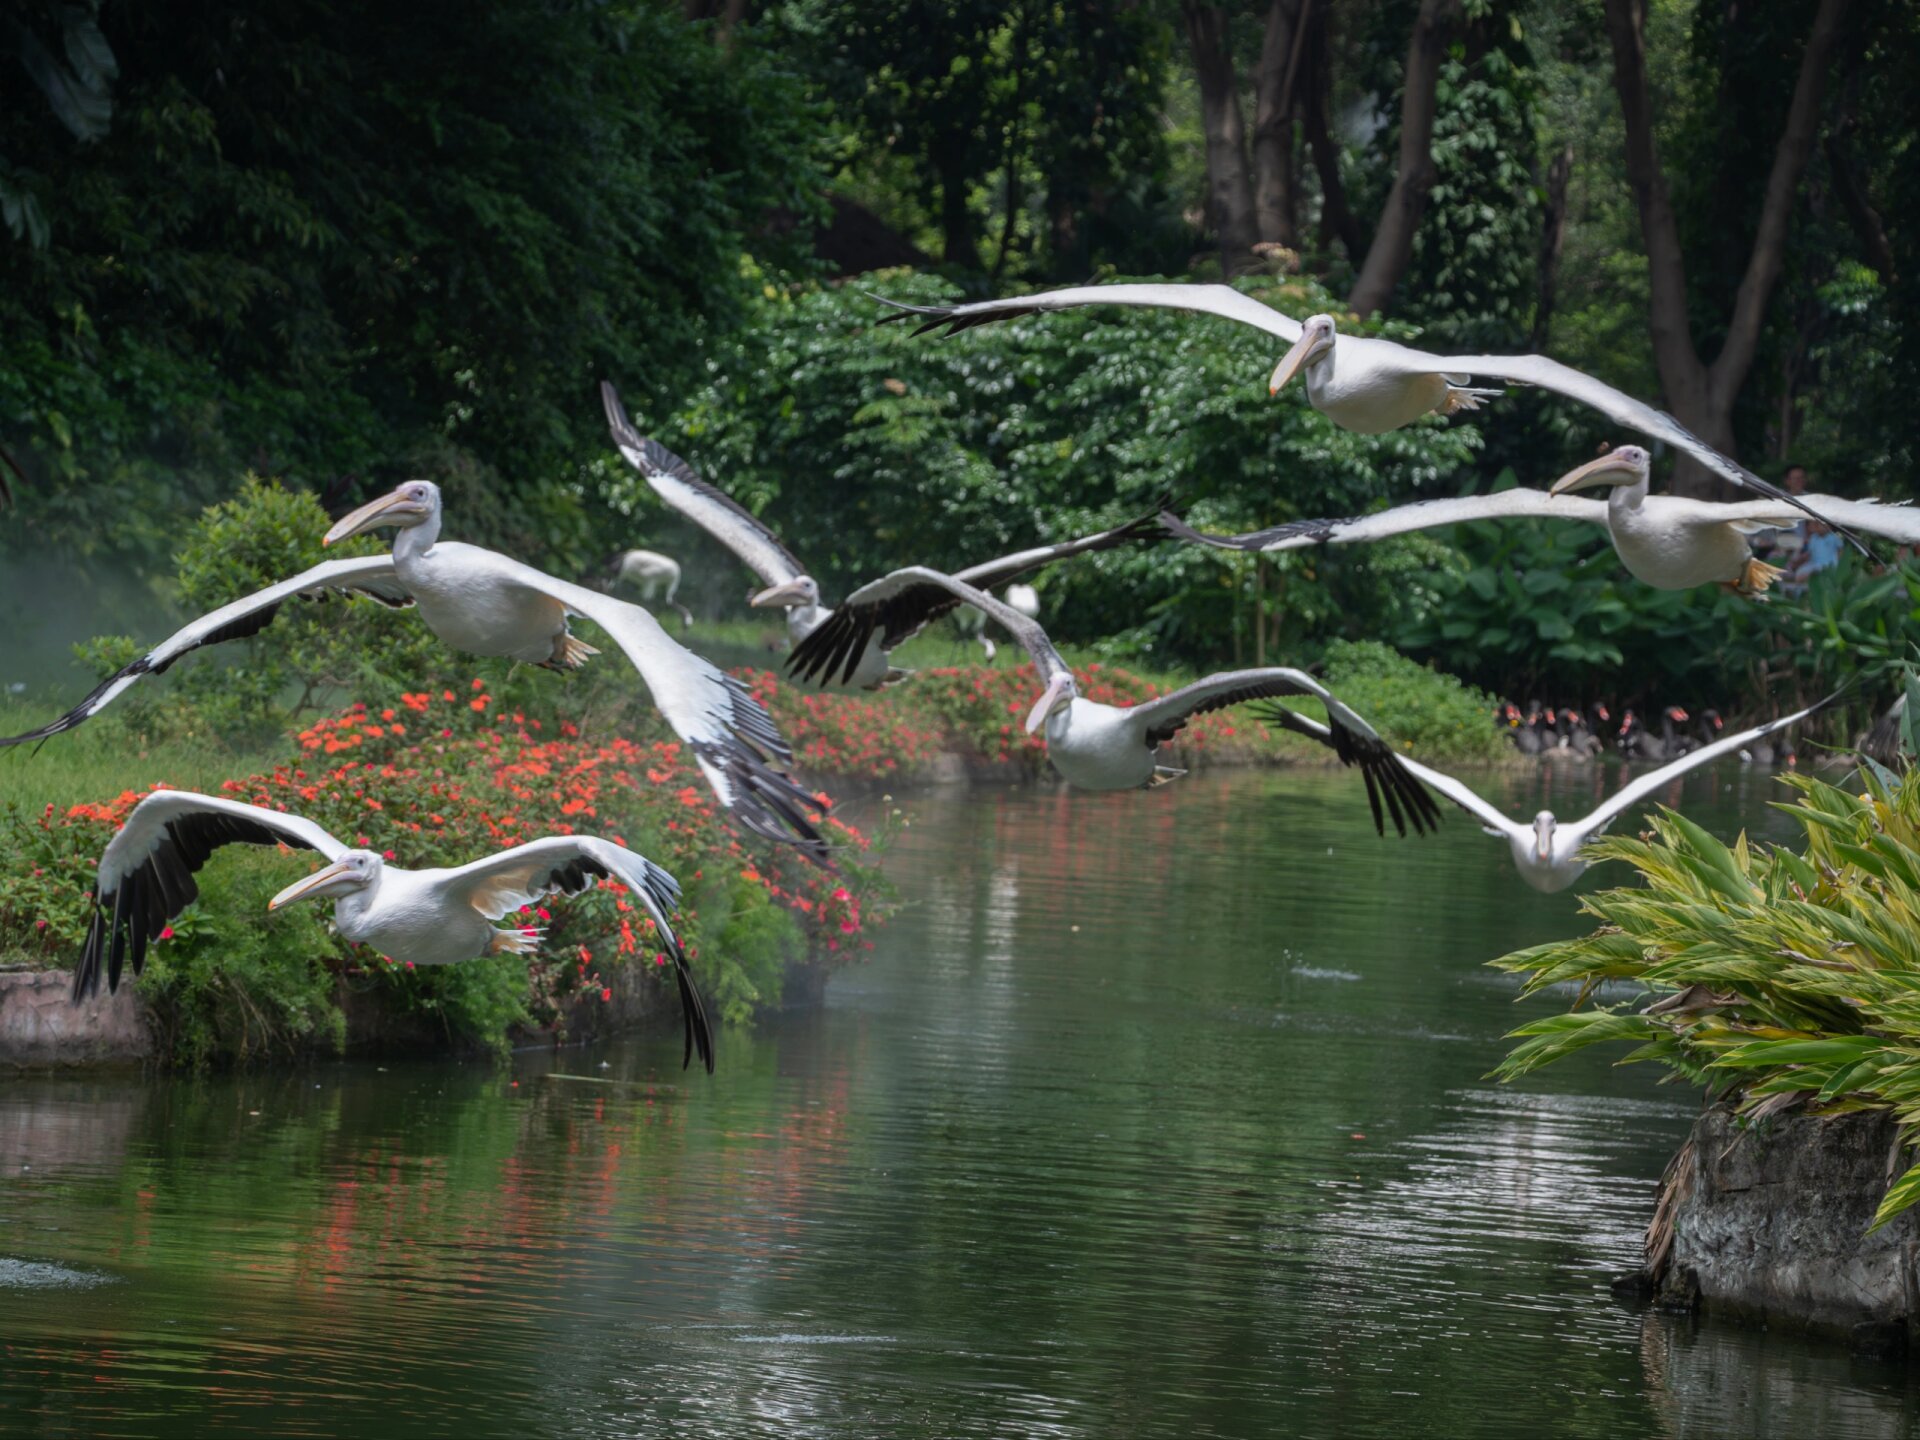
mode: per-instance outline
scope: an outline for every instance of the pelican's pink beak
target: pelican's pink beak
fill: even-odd
[[[750,597],[749,605],[756,608],[775,606],[794,606],[806,603],[807,593],[802,581],[797,579],[765,589]]]
[[[329,865],[282,890],[268,901],[267,909],[271,912],[299,899],[313,897],[320,887],[351,873],[345,862],[341,861]]]
[[[1270,395],[1276,394],[1292,380],[1330,339],[1323,332],[1310,325],[1284,355],[1275,369],[1270,380]]]
[[[1622,447],[1597,458],[1565,474],[1549,488],[1548,495],[1557,496],[1596,486],[1633,484],[1646,476],[1645,467],[1627,458],[1625,453],[1630,447]]]
[[[1053,677],[1040,698],[1030,712],[1025,728],[1029,735],[1036,733],[1044,724],[1051,714],[1071,698],[1073,682],[1070,675],[1060,674]]]
[[[420,505],[401,491],[396,491],[359,508],[337,521],[328,531],[321,541],[323,546],[328,546],[383,524],[396,523],[403,518],[420,513]]]

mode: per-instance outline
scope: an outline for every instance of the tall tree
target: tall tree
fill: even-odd
[[[1191,45],[1200,95],[1208,181],[1208,220],[1217,236],[1223,273],[1231,277],[1254,268],[1253,246],[1259,238],[1255,227],[1254,189],[1247,161],[1245,124],[1231,52],[1228,13],[1217,5],[1184,0],[1181,9]]]
[[[1819,0],[1766,181],[1762,203],[1718,354],[1710,362],[1702,359],[1689,315],[1688,273],[1676,213],[1656,149],[1645,40],[1646,0],[1605,0],[1605,13],[1627,142],[1626,166],[1647,253],[1650,291],[1650,337],[1667,404],[1681,421],[1725,454],[1735,453],[1734,406],[1753,366],[1767,312],[1785,262],[1789,224],[1805,171],[1819,135],[1821,109],[1829,70],[1852,0]],[[1700,466],[1683,460],[1673,482],[1680,493],[1709,494],[1717,482]]]
[[[1347,303],[1358,313],[1367,316],[1385,307],[1412,257],[1414,240],[1437,174],[1432,157],[1432,136],[1438,104],[1438,78],[1447,43],[1447,25],[1456,0],[1421,0],[1411,35],[1404,72],[1398,161],[1394,180]]]
[[[1230,52],[1231,14],[1221,5],[1184,0],[1181,9],[1191,47],[1201,101],[1208,180],[1208,219],[1218,238],[1223,272],[1234,276],[1259,267],[1254,246],[1266,241],[1293,248],[1297,243],[1296,141],[1294,134],[1306,34],[1315,0],[1269,0],[1261,49],[1253,79],[1256,110],[1250,145],[1240,100],[1241,83]]]

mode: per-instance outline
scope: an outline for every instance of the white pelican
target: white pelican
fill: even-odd
[[[1038,623],[956,577],[922,567],[908,567],[860,588],[795,650],[791,667],[801,675],[843,667],[878,635],[890,648],[956,603],[971,603],[1018,640],[1045,681],[1044,692],[1025,720],[1028,735],[1045,729],[1048,756],[1064,780],[1083,789],[1108,790],[1156,787],[1185,773],[1156,763],[1157,746],[1173,738],[1193,716],[1260,698],[1310,695],[1324,702],[1332,722],[1331,732],[1317,738],[1334,750],[1344,764],[1360,766],[1379,828],[1382,799],[1402,835],[1409,821],[1418,833],[1438,819],[1437,807],[1399,764],[1391,747],[1357,714],[1303,671],[1276,667],[1220,673],[1130,708],[1115,707],[1079,697],[1072,672]]]
[[[767,587],[749,597],[753,607],[785,606],[790,643],[797,647],[835,612],[821,604],[820,587],[763,522],[698,475],[691,465],[654,439],[638,434],[610,383],[601,383],[603,404],[616,447],[664,501],[728,547]],[[1150,517],[1143,517],[1116,528],[1057,545],[1023,550],[958,572],[956,577],[987,590],[1061,559],[1159,537]],[[870,643],[845,673],[817,680],[823,687],[875,690],[905,679],[911,672],[892,666],[888,651],[895,647]],[[957,608],[958,601],[938,613]]]
[[[0,740],[2,746],[43,739],[81,724],[144,675],[161,673],[183,655],[200,647],[260,632],[288,597],[319,591],[367,592],[394,604],[413,604],[429,628],[449,646],[472,654],[511,658],[558,670],[576,668],[598,651],[570,634],[569,616],[584,615],[610,634],[634,665],[667,722],[686,744],[720,801],[748,831],[767,839],[797,844],[812,858],[825,862],[827,846],[805,812],[821,812],[821,803],[772,766],[792,757],[771,718],[741,683],[675,642],[644,609],[586,587],[562,581],[491,550],[440,539],[442,494],[431,481],[412,480],[336,522],[323,539],[328,545],[379,526],[400,527],[391,555],[321,564],[201,617],[102,683],[73,710],[37,730]]]
[[[194,877],[214,849],[234,843],[316,850],[328,864],[273,896],[269,911],[300,899],[333,898],[337,932],[397,960],[422,965],[452,964],[488,955],[535,953],[539,931],[523,925],[497,929],[492,923],[551,893],[578,894],[604,878],[622,883],[653,921],[664,951],[672,957],[685,1023],[687,1061],[697,1049],[709,1073],[714,1067],[711,1026],[668,917],[681,893],[674,876],[645,857],[599,837],[578,835],[543,838],[453,869],[406,870],[365,849],[350,849],[312,819],[191,792],[158,791],[139,801],[103,852],[92,900],[94,912],[74,979],[73,1000],[98,992],[103,967],[109,990],[117,989],[125,960],[140,974],[148,946],[199,895]]]
[[[1233,536],[1197,532],[1175,516],[1162,516],[1162,523],[1181,538],[1219,548],[1273,552],[1321,544],[1360,543],[1457,523],[1516,517],[1576,520],[1604,526],[1624,567],[1643,582],[1660,589],[1681,589],[1717,582],[1750,597],[1763,593],[1781,572],[1754,557],[1747,537],[1767,530],[1792,527],[1803,518],[1797,499],[1720,503],[1649,494],[1650,456],[1641,446],[1622,446],[1566,474],[1546,491],[1517,487],[1488,494],[1416,502],[1357,518],[1296,520],[1259,531]],[[1902,543],[1920,542],[1920,509],[1818,495],[1801,497],[1848,528],[1882,534]],[[1569,496],[1569,492],[1601,485],[1614,486],[1606,502]]]
[[[1432,411],[1449,414],[1475,409],[1501,391],[1472,386],[1475,375],[1552,390],[1585,404],[1623,426],[1675,446],[1736,486],[1781,500],[1816,518],[1826,518],[1706,444],[1672,416],[1544,355],[1436,355],[1376,337],[1338,336],[1333,316],[1319,313],[1299,322],[1224,284],[1098,284],[960,305],[913,306],[875,296],[899,312],[884,319],[922,318],[915,334],[945,326],[948,335],[997,320],[1088,305],[1170,308],[1210,314],[1259,328],[1290,345],[1271,375],[1270,394],[1302,375],[1310,404],[1339,426],[1358,433],[1377,434],[1397,429]]]
[[[657,591],[662,593],[662,603],[679,615],[685,629],[691,629],[693,618],[688,608],[677,602],[675,596],[682,577],[682,566],[670,556],[646,549],[630,549],[613,556],[606,567],[609,575],[608,588],[624,583],[633,586],[643,600],[652,601]]]
[[[1520,876],[1535,889],[1550,894],[1570,887],[1588,867],[1577,852],[1604,833],[1615,819],[1677,778],[1702,765],[1734,754],[1756,739],[1787,728],[1830,702],[1831,696],[1797,712],[1699,748],[1663,766],[1635,777],[1594,811],[1576,822],[1560,822],[1550,810],[1541,810],[1530,823],[1516,822],[1459,780],[1403,756],[1399,762],[1414,775],[1480,821],[1487,835],[1506,840]],[[1324,738],[1326,728],[1279,705],[1258,712],[1281,726],[1312,738]]]

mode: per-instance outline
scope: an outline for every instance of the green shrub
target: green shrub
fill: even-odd
[[[159,1025],[164,1050],[179,1063],[202,1067],[216,1058],[242,1064],[323,1045],[338,1050],[345,1042],[345,1016],[334,1000],[335,979],[330,965],[341,951],[322,906],[292,906],[268,916],[266,903],[289,882],[288,867],[277,853],[237,846],[213,858],[198,876],[201,896],[150,949],[138,984]]]
[[[1920,784],[1872,767],[1857,795],[1801,774],[1780,777],[1800,795],[1787,810],[1805,831],[1804,848],[1722,843],[1676,813],[1654,819],[1652,841],[1610,836],[1587,849],[1593,860],[1620,860],[1638,871],[1644,884],[1583,896],[1582,908],[1601,923],[1593,935],[1520,950],[1492,963],[1525,977],[1525,995],[1563,984],[1577,987],[1573,1011],[1523,1025],[1497,1074],[1513,1079],[1590,1045],[1619,1042],[1633,1046],[1621,1062],[1650,1061],[1733,1102],[1750,1118],[1802,1103],[1820,1114],[1880,1108],[1896,1115],[1906,1144],[1920,1140],[1920,863]],[[1875,1221],[1881,1224],[1920,1199],[1920,1164],[1890,1186]],[[1636,999],[1607,1005],[1595,1001],[1601,986],[1639,988]]]
[[[1324,655],[1325,684],[1381,733],[1415,755],[1467,760],[1496,758],[1507,754],[1508,746],[1492,722],[1493,698],[1453,677],[1417,663],[1378,641],[1335,641]]]

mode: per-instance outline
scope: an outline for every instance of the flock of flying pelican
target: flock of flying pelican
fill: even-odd
[[[1435,791],[1507,842],[1520,876],[1540,891],[1562,891],[1582,874],[1581,847],[1680,773],[1750,747],[1812,714],[1817,705],[1703,746],[1633,780],[1585,818],[1563,824],[1548,810],[1521,824],[1456,779],[1403,755],[1314,677],[1290,666],[1224,671],[1132,708],[1098,704],[1077,694],[1074,675],[1037,621],[1037,597],[1021,578],[1070,557],[1166,537],[1248,551],[1353,543],[1469,520],[1522,517],[1574,519],[1605,526],[1624,566],[1646,584],[1672,589],[1717,582],[1757,598],[1777,573],[1753,558],[1746,537],[1810,518],[1828,523],[1864,551],[1860,531],[1920,543],[1920,510],[1782,492],[1705,444],[1668,415],[1544,356],[1436,356],[1380,339],[1338,335],[1330,315],[1297,321],[1224,284],[1111,284],[956,306],[895,306],[889,317],[952,333],[1011,317],[1089,305],[1145,306],[1199,312],[1252,325],[1288,343],[1269,380],[1272,394],[1300,377],[1310,403],[1339,427],[1374,435],[1427,415],[1475,411],[1502,391],[1473,385],[1474,377],[1552,389],[1685,454],[1759,499],[1726,505],[1650,494],[1651,455],[1638,445],[1620,446],[1548,487],[1410,504],[1367,517],[1296,521],[1244,536],[1203,535],[1166,505],[1105,532],[948,572],[920,564],[895,570],[825,607],[818,583],[766,525],[633,425],[610,384],[601,392],[615,446],[661,500],[726,546],[761,582],[749,604],[785,611],[791,679],[821,688],[878,690],[910,679],[891,654],[935,620],[961,612],[985,617],[1027,651],[1042,687],[1025,723],[1067,783],[1094,791],[1155,787],[1181,775],[1157,754],[1194,716],[1247,702],[1311,696],[1326,708],[1326,724],[1274,703],[1261,716],[1326,747],[1363,777],[1377,829],[1424,832],[1439,820]],[[571,632],[575,619],[590,621],[620,648],[732,819],[749,833],[830,867],[821,802],[790,777],[791,752],[771,718],[741,683],[682,646],[641,606],[554,577],[493,551],[440,538],[444,505],[437,485],[413,479],[337,521],[323,544],[387,527],[397,532],[389,555],[325,562],[199,618],[109,678],[62,717],[0,745],[45,740],[87,721],[132,685],[199,648],[260,633],[288,599],[334,592],[410,608],[451,649],[570,671],[600,652]],[[197,895],[194,875],[214,849],[233,843],[312,849],[326,863],[269,904],[331,897],[340,934],[421,966],[534,949],[538,933],[493,923],[550,894],[573,894],[606,879],[630,887],[672,956],[684,1017],[686,1057],[714,1068],[711,1026],[670,922],[679,886],[663,868],[609,839],[579,835],[544,838],[456,868],[408,871],[343,843],[308,818],[187,792],[160,791],[140,801],[104,852],[95,885],[93,920],[74,979],[75,1001],[140,970],[148,946]],[[616,556],[609,576],[657,589],[678,613],[679,564],[651,551]],[[1568,492],[1611,486],[1604,504]]]

